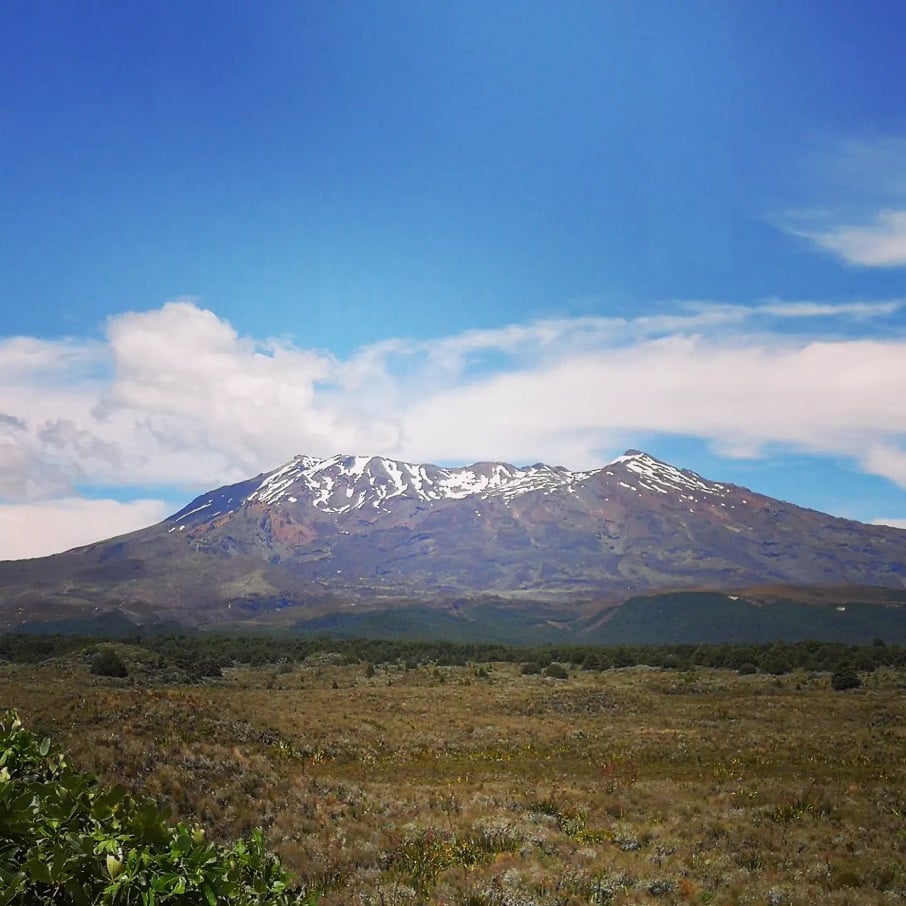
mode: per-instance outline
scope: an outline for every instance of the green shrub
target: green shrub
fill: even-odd
[[[665,656],[662,661],[661,666],[665,669],[680,669],[687,670],[691,668],[691,663],[686,659],[682,658],[676,654],[672,653]]]
[[[545,669],[544,674],[547,677],[558,679],[568,679],[569,674],[563,666],[557,663],[552,663]]]
[[[793,667],[789,659],[782,653],[775,652],[767,655],[762,661],[761,665],[765,672],[777,676],[792,672]]]
[[[13,711],[0,715],[0,906],[39,906],[43,904],[71,904],[77,906],[146,906],[178,903],[187,906],[212,906],[227,902],[241,906],[284,906],[305,901],[289,889],[284,871],[276,857],[265,852],[260,829],[228,849],[208,842],[202,829],[179,823],[172,827],[153,803],[128,796],[124,788],[102,789],[91,775],[71,769],[64,754],[25,729]]]
[[[861,679],[852,665],[846,664],[840,667],[831,677],[831,685],[834,690],[841,691],[858,688],[862,685]]]
[[[91,663],[90,672],[95,675],[111,677],[128,677],[128,668],[120,656],[114,649],[105,647],[100,649],[94,656]]]

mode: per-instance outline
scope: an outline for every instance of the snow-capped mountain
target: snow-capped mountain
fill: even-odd
[[[617,483],[624,488],[641,492],[655,492],[694,502],[701,497],[728,496],[728,486],[707,481],[689,470],[682,470],[632,449],[600,470],[572,472],[561,466],[552,467],[541,463],[521,468],[506,463],[486,462],[455,468],[402,462],[380,457],[337,455],[321,460],[302,455],[259,478],[202,495],[172,517],[175,531],[238,509],[243,505],[256,503],[274,506],[304,502],[322,513],[338,516],[357,510],[391,511],[394,503],[415,502],[430,504],[474,498],[481,500],[499,499],[506,505],[524,494],[570,492],[594,476],[624,477]]]
[[[369,508],[387,510],[394,500],[433,502],[478,497],[498,496],[506,500],[531,491],[556,491],[582,480],[591,474],[538,464],[523,469],[504,463],[478,463],[467,467],[451,468],[414,464],[378,457],[337,455],[321,460],[299,455],[288,463],[265,475],[247,497],[242,495],[248,483],[200,496],[172,518],[180,525],[196,513],[203,513],[198,519],[207,519],[245,503],[258,503],[272,505],[299,503],[300,496],[321,512],[337,516],[356,510]]]
[[[399,462],[387,458],[339,455],[321,460],[303,456],[255,479],[202,495],[165,522],[167,533],[180,535],[195,550],[231,556],[249,556],[288,566],[308,580],[345,595],[458,593],[466,591],[520,592],[550,598],[600,594],[629,594],[645,589],[706,584],[722,586],[750,583],[855,583],[902,588],[906,583],[904,533],[866,526],[798,508],[733,485],[717,483],[633,449],[598,470],[578,472],[542,464],[524,467],[490,461],[457,468]]]
[[[190,610],[193,623],[254,618],[280,610],[301,616],[416,601],[455,601],[487,596],[568,608],[584,602],[618,602],[635,595],[667,589],[734,589],[757,586],[859,586],[906,590],[906,531],[843,520],[766,497],[739,486],[712,481],[632,449],[601,468],[582,472],[541,464],[522,467],[489,461],[452,469],[379,457],[336,455],[323,460],[301,455],[271,472],[206,493],[155,527],[48,558],[0,565],[0,618],[22,617],[38,599],[45,611],[65,613],[70,605],[99,608],[114,604],[136,621]]]

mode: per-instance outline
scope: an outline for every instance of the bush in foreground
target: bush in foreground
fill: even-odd
[[[36,906],[40,904],[72,904],[76,906],[152,906],[171,903],[206,906],[229,902],[238,906],[286,906],[308,902],[291,890],[278,859],[265,851],[260,830],[229,848],[206,842],[203,830],[180,823],[172,826],[152,803],[128,796],[123,788],[102,789],[92,776],[72,769],[63,753],[24,728],[14,712],[0,713],[0,906]]]

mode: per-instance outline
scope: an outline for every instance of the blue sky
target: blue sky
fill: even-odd
[[[150,523],[202,490],[273,467],[295,454],[370,453],[447,463],[492,459],[589,467],[634,446],[707,475],[847,517],[906,523],[906,63],[901,49],[906,7],[894,2],[626,3],[190,3],[180,9],[137,3],[63,5],[37,2],[7,8],[0,34],[0,311],[0,558],[40,554]]]

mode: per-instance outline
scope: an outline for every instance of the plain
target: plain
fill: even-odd
[[[863,676],[861,689],[833,691],[829,674],[799,670],[779,676],[702,668],[682,669],[535,670],[515,663],[353,663],[347,655],[319,652],[302,661],[227,669],[222,678],[186,684],[149,650],[114,643],[130,674],[120,678],[92,674],[93,653],[83,650],[36,665],[8,664],[0,668],[0,704],[18,709],[26,724],[66,745],[79,766],[152,797],[180,817],[199,821],[215,839],[234,839],[261,825],[267,841],[303,887],[323,904],[448,904],[452,906],[567,906],[608,903],[888,903],[906,896],[906,704],[902,671],[883,667]]]

